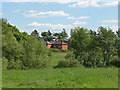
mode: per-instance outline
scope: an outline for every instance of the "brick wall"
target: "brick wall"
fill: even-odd
[[[62,45],[62,49],[65,50],[69,49],[68,48],[68,45]]]
[[[47,44],[47,47],[50,48],[51,48],[52,45],[51,44]]]

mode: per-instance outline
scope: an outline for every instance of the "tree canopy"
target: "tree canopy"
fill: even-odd
[[[68,35],[65,29],[63,29],[63,31],[59,33],[51,33],[51,31],[49,30],[46,32],[42,32],[41,34],[42,38],[46,41],[53,41],[53,39],[56,39],[63,40],[67,39]]]

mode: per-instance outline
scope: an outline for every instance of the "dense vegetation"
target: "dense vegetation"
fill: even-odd
[[[59,33],[53,33],[49,30],[46,32],[42,32],[41,34],[42,38],[46,41],[53,41],[53,39],[64,40],[66,40],[68,36],[68,35],[65,29],[63,29],[63,31]]]
[[[67,54],[64,59],[59,60],[58,65],[54,66],[57,67],[74,67],[84,65],[82,66],[89,67],[104,67],[113,66],[120,67],[120,31],[116,32],[116,34],[110,29],[105,28],[103,27],[99,27],[97,32],[95,31],[90,30],[78,27],[71,29],[70,45],[70,47],[69,51],[64,51],[68,53]],[[50,62],[51,60],[49,58],[54,50],[50,50],[45,46],[44,41],[45,40],[51,41],[52,40],[55,38],[59,39],[60,40],[65,40],[68,36],[64,28],[61,33],[51,33],[48,29],[48,32],[42,32],[41,37],[40,37],[38,32],[35,30],[29,35],[25,32],[21,32],[15,27],[17,26],[12,26],[11,24],[7,23],[7,20],[3,19],[0,20],[2,23],[2,51],[3,59],[2,61],[3,65],[3,69],[21,69],[40,68],[45,68],[50,66]],[[64,52],[62,51],[61,51],[59,52]]]
[[[47,67],[49,62],[47,59],[47,58],[49,55],[49,51],[45,45],[44,46],[43,40],[38,37],[36,33],[31,35],[29,35],[25,32],[23,32],[21,33],[16,27],[11,25],[4,19],[0,20],[2,21],[2,57],[3,55],[2,63],[3,69],[19,69],[36,68],[40,68]]]
[[[74,68],[58,68],[54,69],[50,68],[35,69],[23,70],[3,70],[2,75],[3,73],[2,83],[2,87],[5,88],[117,88],[118,86],[118,68],[90,68],[80,67],[76,67]],[[68,54],[67,56],[66,56],[66,52],[51,52],[52,56],[50,57],[49,58],[51,66],[56,66],[60,60],[63,60],[65,56],[67,59]]]
[[[78,28],[72,29],[71,30],[71,48],[73,49],[75,56],[75,57],[80,63],[81,64],[87,67],[98,67],[115,66],[120,67],[120,31],[116,32],[118,33],[116,34],[110,29],[105,28],[103,27],[99,27],[97,32],[90,30],[89,30],[82,28],[76,27]]]

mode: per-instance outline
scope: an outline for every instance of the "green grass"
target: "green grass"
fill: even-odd
[[[56,66],[60,60],[64,59],[64,58],[66,54],[67,53],[63,53],[55,52],[57,53],[52,53],[52,56],[48,59],[51,60],[51,66]]]
[[[2,87],[5,88],[117,88],[118,86],[118,69],[116,68],[89,68],[77,67],[75,68],[65,68],[47,69],[40,69],[22,70],[3,70]],[[66,53],[52,53],[52,57],[48,58],[51,60],[51,66],[55,66],[57,65],[59,60],[64,59]]]
[[[3,84],[2,82],[3,88],[117,88],[118,86],[118,69],[116,68],[69,68],[63,69],[65,68],[61,68],[57,69],[42,69],[36,70],[38,69],[24,70],[9,70],[3,71]]]

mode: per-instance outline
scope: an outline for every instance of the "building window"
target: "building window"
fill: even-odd
[[[59,49],[61,46],[62,45],[59,45]]]

